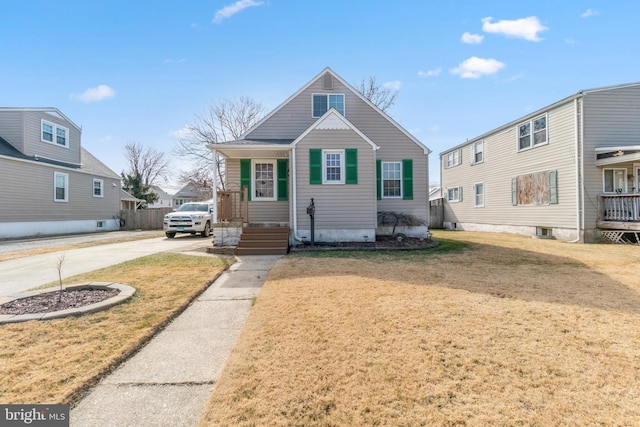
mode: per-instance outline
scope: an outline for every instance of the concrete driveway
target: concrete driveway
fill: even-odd
[[[62,277],[64,278],[117,264],[125,261],[160,252],[176,252],[203,251],[205,247],[212,246],[211,239],[197,236],[186,235],[171,239],[164,237],[158,237],[121,243],[103,244],[91,247],[61,251],[4,261],[0,261],[0,296],[10,295],[51,282],[58,280],[57,264],[63,253]],[[65,238],[54,239],[36,239],[29,242],[19,241],[11,242],[5,241],[0,244],[3,252],[13,252],[7,248],[14,247],[13,251],[41,248],[43,243],[50,245],[45,247],[61,246],[75,243]],[[96,236],[86,235],[86,239],[95,239]],[[75,239],[86,240],[79,236],[74,236]],[[116,238],[121,236],[112,235],[108,237]]]

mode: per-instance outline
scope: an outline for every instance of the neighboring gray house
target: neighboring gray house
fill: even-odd
[[[49,235],[114,230],[119,228],[120,192],[120,177],[87,151],[81,147],[81,129],[56,108],[4,108],[0,109],[0,179],[3,184],[0,188],[0,198],[3,202],[0,211],[0,238],[11,238],[38,235]]]
[[[238,191],[244,187],[248,189],[247,211],[243,213],[245,225],[279,224],[291,228],[291,241],[311,241],[311,219],[307,209],[314,200],[315,241],[331,242],[342,241],[374,241],[377,235],[388,231],[378,227],[377,212],[390,211],[412,215],[424,221],[426,225],[403,231],[416,236],[425,236],[428,222],[428,159],[429,149],[330,69],[327,67],[237,140],[210,145],[211,149],[226,160],[226,190]],[[230,199],[218,196],[218,218],[224,219],[220,212],[229,212]]]
[[[146,204],[146,208],[169,208],[173,207],[173,203],[174,197],[163,190],[159,187],[155,185],[151,185],[150,188],[151,191],[158,195],[158,200],[154,201],[156,202]]]
[[[637,241],[640,227],[640,82],[588,90],[584,90],[441,153],[441,183],[445,200],[445,227],[464,230],[505,232],[543,237],[555,237],[569,241],[596,242],[602,237],[615,241],[625,238]]]

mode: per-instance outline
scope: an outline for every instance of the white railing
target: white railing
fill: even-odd
[[[600,195],[599,221],[631,222],[636,221],[640,221],[640,194],[617,194],[615,195]]]

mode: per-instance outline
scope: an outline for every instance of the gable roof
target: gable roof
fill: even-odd
[[[82,170],[95,174],[109,177],[118,179],[121,177],[94,156],[87,150],[85,148],[81,148],[81,154]]]
[[[431,153],[431,150],[418,140],[388,115],[363,95],[351,85],[344,80],[329,67],[327,67],[315,76],[297,91],[289,97],[277,107],[264,117],[241,136],[240,139],[243,139],[270,118],[274,115],[292,100],[302,93],[326,73],[329,73],[333,78],[337,80],[356,96],[358,97],[381,115],[386,120],[399,130],[413,142],[422,148],[426,154]]]
[[[66,116],[58,109],[54,107],[0,107],[0,113],[4,111],[14,111],[27,112],[31,111],[38,112],[44,112],[55,115],[62,119],[66,121],[74,127],[81,132],[82,128],[76,124]]]
[[[293,141],[291,145],[294,146],[313,130],[352,130],[371,146],[373,150],[378,150],[379,146],[372,142],[371,140],[334,108],[330,108],[326,113],[308,128],[297,138]]]

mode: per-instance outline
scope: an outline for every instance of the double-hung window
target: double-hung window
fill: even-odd
[[[474,185],[474,206],[477,207],[484,207],[485,191],[484,183],[477,183],[475,184]]]
[[[473,144],[473,164],[483,163],[484,159],[484,141],[480,140],[482,141],[478,141]]]
[[[256,160],[253,164],[254,185],[253,187],[254,191],[253,198],[255,200],[276,200],[276,192],[275,180],[276,164],[275,160]]]
[[[345,105],[344,94],[313,94],[312,99],[312,117],[316,118],[320,117],[327,112],[329,108],[335,108],[338,112],[344,116],[345,112]]]
[[[545,144],[548,142],[547,124],[547,116],[543,115],[521,124],[518,127],[518,151]]]
[[[344,159],[344,150],[323,150],[323,184],[344,184],[344,168],[345,164]]]
[[[54,202],[68,202],[68,174],[58,172],[54,172]]]
[[[461,150],[457,149],[446,154],[444,158],[444,167],[446,168],[450,168],[459,165],[461,162]]]
[[[615,168],[611,169],[603,169],[603,192],[608,193],[612,193],[616,192],[619,193],[627,193],[627,179],[626,181],[627,170],[624,168]]]
[[[41,120],[41,141],[58,145],[64,147],[69,147],[69,130],[66,128],[45,120]]]
[[[104,181],[100,179],[93,179],[93,196],[96,197],[103,197],[103,193]]]
[[[447,188],[447,201],[450,202],[461,202],[462,200],[462,187],[457,187]]]
[[[400,162],[382,162],[382,179],[383,191],[382,198],[398,198],[402,197],[401,189],[402,187],[402,170]]]

